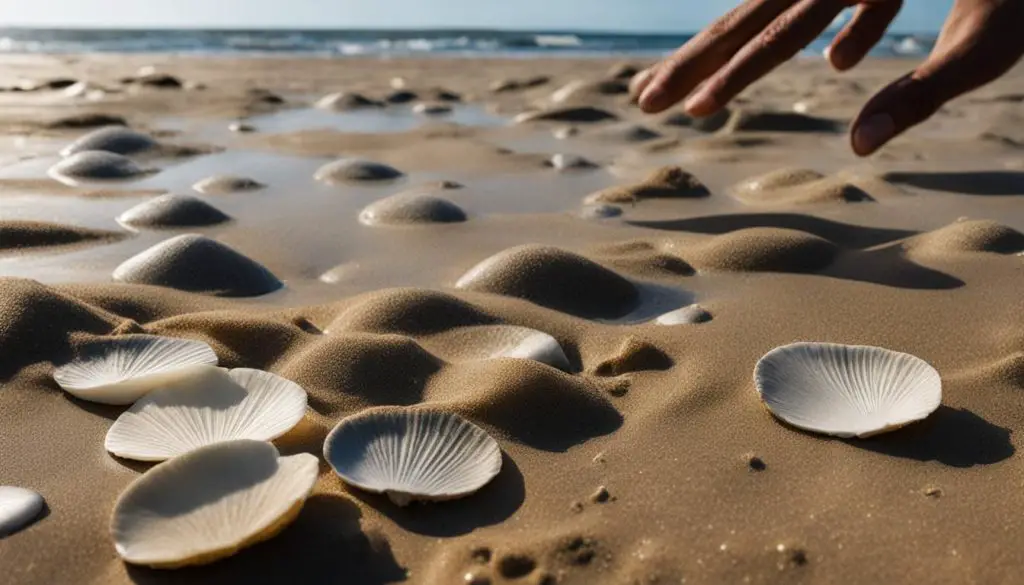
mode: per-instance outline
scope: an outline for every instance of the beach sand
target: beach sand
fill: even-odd
[[[693,124],[677,115],[643,116],[609,77],[620,60],[374,60],[181,58],[121,56],[3,57],[1,86],[22,78],[86,80],[113,91],[68,97],[60,89],[0,94],[0,483],[34,489],[47,499],[43,519],[0,543],[0,572],[10,585],[213,583],[633,584],[762,583],[1014,583],[1024,569],[1024,460],[1016,452],[1024,422],[1024,118],[1022,70],[945,108],[931,121],[864,161],[851,155],[843,129],[870,92],[911,67],[907,61],[870,61],[839,78],[820,61],[794,62],[744,93],[732,118]],[[282,453],[322,453],[323,439],[340,418],[371,406],[428,404],[461,414],[494,434],[504,453],[504,468],[494,481],[467,499],[397,508],[385,498],[345,487],[324,462],[314,493],[295,523],[273,539],[206,567],[165,572],[126,565],[117,558],[108,526],[116,496],[147,467],[113,458],[103,450],[104,434],[122,409],[81,402],[60,391],[51,375],[77,345],[99,336],[144,332],[208,341],[226,367],[264,368],[293,380],[308,390],[310,411],[300,427],[275,442]],[[755,362],[770,349],[799,340],[875,345],[914,354],[934,365],[944,380],[943,406],[925,421],[869,440],[836,440],[799,432],[776,421],[760,403],[751,378]],[[92,128],[113,122],[151,133],[164,147],[129,155],[149,173],[123,183],[62,184],[46,175],[62,148]],[[573,368],[567,373],[529,360],[463,360],[468,340],[455,327],[503,323],[540,329],[560,341]],[[193,194],[231,219],[190,227],[188,209],[135,232],[119,225],[118,215],[160,193]],[[167,238],[198,233],[233,248],[198,267],[188,245],[118,284],[111,277],[121,263]],[[183,81],[182,89],[118,82],[146,64]],[[712,317],[702,323],[660,326],[655,317],[697,301]],[[359,222],[364,207],[399,192],[417,203]],[[368,164],[314,178],[320,168],[344,156],[390,165],[400,177]],[[397,76],[417,95],[411,103],[382,107]],[[585,157],[597,167],[560,169],[545,163],[556,153]],[[338,100],[344,112],[313,107],[321,97],[342,90],[368,98]],[[413,112],[419,101],[453,105],[447,117]],[[218,188],[201,195],[191,185],[219,175]],[[232,270],[246,274],[245,283],[223,281]],[[456,209],[417,198],[446,198]]]

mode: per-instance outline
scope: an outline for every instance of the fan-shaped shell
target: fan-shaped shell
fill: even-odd
[[[839,345],[826,343],[798,343],[773,349],[756,364],[754,375],[755,386],[762,399],[774,415],[793,426],[805,430],[842,437],[864,437],[896,429],[925,418],[939,407],[941,400],[941,380],[937,371],[925,361],[911,355],[876,347]]]
[[[455,414],[433,410],[382,407],[365,411],[342,420],[326,439],[324,454],[331,467],[347,483],[370,492],[386,494],[395,504],[403,506],[414,500],[439,501],[466,496],[480,489],[499,473],[502,463],[501,451],[496,441],[482,429]]]
[[[111,521],[111,529],[117,552],[126,562],[160,568],[172,568],[209,563],[234,554],[246,547],[273,537],[297,517],[317,478],[318,458],[306,453],[281,458],[274,446],[261,441],[241,440],[210,445],[158,465],[133,482],[117,499]]]
[[[549,334],[531,328],[508,325],[481,325],[455,328],[434,336],[423,345],[440,357],[450,361],[471,361],[506,358],[533,360],[567,372],[572,369],[568,359],[558,341]],[[434,341],[439,351],[433,351],[435,345]]]
[[[211,444],[240,439],[269,441],[281,436],[298,424],[305,414],[307,399],[305,391],[295,383],[271,373],[252,369],[234,369],[229,371],[211,366],[202,366],[146,395],[118,417],[107,433],[105,443],[107,451],[120,457],[144,461],[162,461]]]
[[[107,338],[89,343],[79,349],[76,359],[54,370],[54,380],[66,391],[79,399],[106,404],[127,405],[156,388],[189,373],[189,369],[198,365],[217,365],[217,356],[209,345],[199,341],[144,335]]]
[[[43,508],[44,500],[38,493],[28,489],[10,486],[0,486],[0,538],[14,533],[22,529],[38,517]]]

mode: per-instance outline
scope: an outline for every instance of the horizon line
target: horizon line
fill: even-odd
[[[572,34],[666,36],[678,36],[697,35],[701,30],[669,31],[627,29],[613,30],[594,28],[508,28],[479,26],[429,26],[425,27],[403,26],[378,27],[372,26],[334,27],[306,26],[223,26],[191,25],[185,26],[149,25],[102,26],[69,24],[55,25],[35,25],[11,24],[0,26],[0,31],[117,31],[134,32],[171,31],[194,32],[373,32],[377,31],[400,32],[429,31],[482,33],[480,32],[511,33]],[[937,35],[938,31],[887,31],[886,35]],[[834,32],[838,29],[829,29],[822,33]]]

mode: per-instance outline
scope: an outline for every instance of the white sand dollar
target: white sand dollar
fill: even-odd
[[[54,370],[54,380],[67,392],[80,399],[104,404],[127,405],[160,386],[167,384],[188,373],[189,369],[198,365],[217,365],[217,356],[209,345],[199,341],[144,335],[134,335],[91,342],[81,347],[75,359]]]
[[[941,400],[941,380],[938,372],[925,361],[911,355],[876,347],[839,345],[826,343],[797,343],[774,349],[761,358],[754,371],[755,386],[762,399],[773,414],[790,425],[804,430],[842,437],[865,437],[893,430],[925,418],[939,407]]]
[[[506,325],[483,325],[456,328],[437,335],[423,342],[425,346],[438,356],[449,361],[473,361],[506,358],[534,360],[567,372],[572,369],[568,359],[558,341],[548,333],[525,327]]]
[[[380,407],[344,418],[326,438],[324,454],[329,464],[346,483],[370,492],[386,494],[396,505],[403,506],[414,500],[435,501],[455,499],[474,493],[485,485],[499,473],[502,463],[501,451],[496,441],[482,429],[455,414],[435,410]]]
[[[38,517],[44,506],[44,500],[38,493],[24,488],[9,486],[0,486],[0,538],[13,534],[25,527]]]
[[[234,554],[242,549],[275,536],[296,518],[312,489],[318,474],[318,457],[305,453],[281,458],[274,446],[262,441],[240,440],[210,445],[158,465],[133,482],[118,498],[111,518],[111,530],[118,554],[128,563],[160,568],[172,568],[209,563]]]
[[[143,461],[162,461],[214,443],[243,439],[270,441],[283,435],[299,423],[305,414],[307,399],[306,392],[294,382],[265,371],[244,368],[228,370],[211,366],[201,366],[192,369],[187,376],[181,377],[144,396],[118,418],[108,431],[105,442],[107,451],[120,457]]]

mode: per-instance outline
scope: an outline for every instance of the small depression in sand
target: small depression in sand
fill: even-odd
[[[448,123],[476,127],[494,127],[506,125],[509,121],[505,117],[488,112],[485,108],[474,105],[450,104],[450,112],[427,116],[417,112],[413,106],[366,107],[357,109],[337,110],[318,108],[291,109],[248,118],[247,122],[267,133],[280,133],[318,129],[330,129],[341,132],[362,133],[402,133],[431,124]]]

